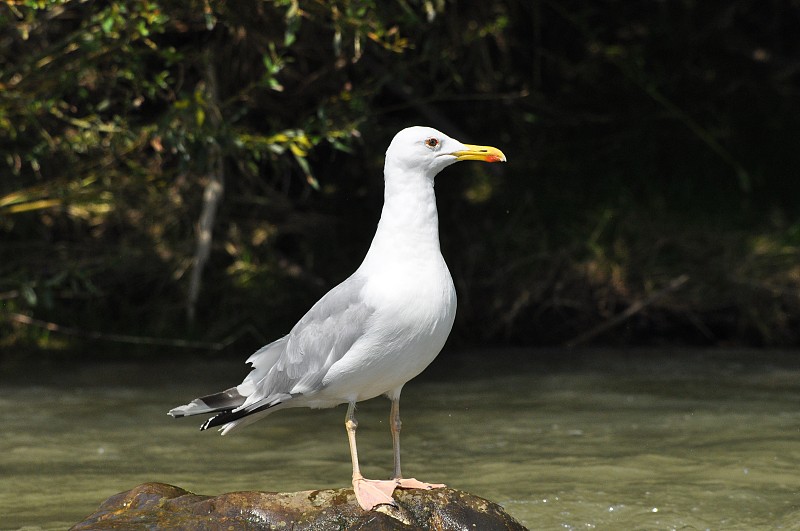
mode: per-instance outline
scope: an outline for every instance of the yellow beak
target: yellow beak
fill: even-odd
[[[489,146],[473,145],[465,144],[466,150],[458,151],[451,153],[456,157],[458,161],[469,160],[476,160],[488,162],[506,162],[506,157],[499,149]]]

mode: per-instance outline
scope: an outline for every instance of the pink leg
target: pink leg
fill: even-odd
[[[399,396],[391,399],[390,426],[392,435],[394,459],[393,478],[397,487],[408,489],[433,489],[447,487],[443,484],[434,484],[421,482],[413,478],[402,478],[400,459],[400,446],[399,437],[402,425],[399,414]]]
[[[357,500],[360,506],[367,511],[374,509],[377,505],[386,504],[397,506],[392,497],[392,493],[398,484],[393,480],[382,481],[365,479],[361,474],[358,459],[355,434],[358,424],[354,415],[354,411],[355,403],[349,403],[346,419],[346,426],[350,448],[353,471],[352,483]]]

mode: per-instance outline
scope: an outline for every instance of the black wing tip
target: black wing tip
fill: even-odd
[[[237,410],[230,409],[222,411],[210,418],[201,426],[200,430],[203,431],[212,427],[221,426],[268,409],[280,404],[280,403],[264,405],[250,410],[247,409]]]
[[[201,425],[200,430],[203,431],[213,427],[222,425],[236,419],[232,418],[229,420],[221,420],[220,417],[233,417],[237,414],[234,414],[231,409],[220,412],[207,420]]]

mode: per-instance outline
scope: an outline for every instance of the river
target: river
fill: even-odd
[[[406,385],[401,402],[403,469],[407,476],[445,484],[496,501],[530,529],[701,530],[800,529],[800,352],[648,350],[521,350],[460,353],[446,352],[424,375]],[[242,490],[292,491],[347,486],[351,471],[344,425],[345,406],[327,410],[284,410],[225,438],[197,429],[202,419],[171,419],[165,411],[195,397],[237,383],[247,370],[240,362],[200,357],[193,363],[155,362],[46,364],[4,370],[0,377],[0,409],[3,413],[0,446],[0,529],[64,529],[88,516],[105,498],[149,480],[170,483],[203,495]],[[391,472],[391,444],[387,420],[390,402],[380,397],[359,405],[359,452],[365,477],[384,478]]]

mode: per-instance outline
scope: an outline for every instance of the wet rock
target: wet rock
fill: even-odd
[[[394,496],[398,506],[366,512],[359,507],[351,489],[314,490],[291,493],[236,492],[213,496],[197,495],[177,487],[160,483],[145,483],[129,491],[114,495],[101,504],[97,511],[82,522],[72,527],[72,531],[88,531],[117,529],[224,530],[344,530],[375,531],[427,529],[434,530],[526,530],[497,504],[464,492],[446,488],[431,491],[415,490],[396,490]]]

